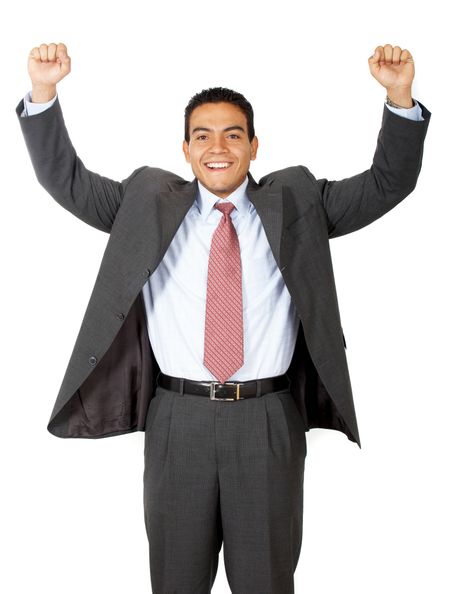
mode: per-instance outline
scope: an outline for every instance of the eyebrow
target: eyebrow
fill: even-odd
[[[245,133],[245,131],[242,126],[237,125],[233,125],[233,126],[228,127],[223,130],[224,132],[232,130],[239,130]],[[193,134],[198,131],[206,131],[210,132],[212,130],[211,129],[204,127],[197,127],[192,130],[192,134]]]

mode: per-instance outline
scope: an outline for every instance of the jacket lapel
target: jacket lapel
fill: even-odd
[[[270,182],[264,185],[258,185],[249,172],[249,183],[247,187],[247,191],[249,199],[255,207],[263,226],[275,260],[281,270],[282,264],[280,260],[283,223],[283,197],[282,186],[276,183]]]
[[[168,248],[175,234],[196,198],[198,190],[198,184],[196,178],[190,182],[185,182],[179,185],[172,185],[169,190],[161,192],[156,196],[157,208],[159,216],[158,219],[162,222],[161,229],[157,230],[160,234],[160,250],[159,259],[160,261]]]

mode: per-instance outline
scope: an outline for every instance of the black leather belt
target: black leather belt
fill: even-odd
[[[261,396],[266,393],[287,389],[290,387],[290,380],[286,374],[267,378],[241,382],[233,382],[233,381],[222,383],[215,381],[196,381],[185,378],[180,378],[167,375],[160,372],[157,378],[157,384],[166,389],[183,394],[190,394],[208,397],[212,400],[220,400],[231,401],[251,398]]]

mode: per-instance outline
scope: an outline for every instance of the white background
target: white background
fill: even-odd
[[[305,164],[317,178],[341,179],[370,168],[381,121],[385,91],[369,72],[368,59],[376,46],[390,43],[411,50],[416,68],[412,94],[432,112],[420,177],[413,193],[386,215],[366,228],[330,242],[362,446],[361,450],[338,431],[315,429],[309,432],[305,479],[304,541],[295,576],[296,592],[304,594],[449,593],[448,563],[449,553],[449,391],[448,188],[449,89],[445,18],[438,2],[286,2],[141,2],[40,3],[23,0],[1,15],[2,92],[1,109],[2,224],[1,229],[2,304],[1,355],[2,372],[1,491],[1,591],[10,594],[39,591],[48,594],[151,592],[142,498],[143,432],[96,440],[56,439],[46,428],[98,271],[108,235],[86,225],[59,206],[37,183],[14,110],[30,87],[26,59],[32,46],[53,42],[67,43],[73,71],[57,88],[71,139],[87,168],[120,181],[143,164],[169,169],[188,179],[194,177],[181,152],[184,107],[193,94],[210,86],[227,86],[242,92],[253,105],[260,150],[250,169],[257,180],[270,171],[292,165]],[[221,552],[214,593],[229,592]]]

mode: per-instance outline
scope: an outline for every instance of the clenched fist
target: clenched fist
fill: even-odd
[[[62,43],[57,44],[51,43],[47,45],[42,43],[39,47],[34,47],[31,51],[28,58],[28,70],[32,83],[32,98],[33,102],[45,102],[52,98],[56,92],[56,84],[70,72],[71,59],[68,55],[66,46]]]
[[[411,107],[412,103],[411,96],[411,89],[415,71],[414,68],[414,61],[410,52],[406,49],[402,49],[398,46],[393,47],[390,43],[383,46],[377,46],[373,54],[368,60],[370,72],[377,81],[384,87],[385,87],[390,98],[394,101],[405,107]]]

